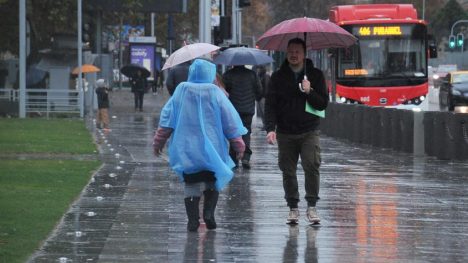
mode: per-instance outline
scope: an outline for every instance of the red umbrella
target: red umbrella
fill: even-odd
[[[290,39],[297,38],[305,39],[307,49],[313,49],[315,50],[327,48],[339,48],[348,47],[355,43],[357,40],[353,35],[337,25],[328,21],[312,18],[304,17],[302,18],[297,18],[284,21],[274,26],[264,33],[259,39],[257,43],[259,49],[286,51],[288,42]]]

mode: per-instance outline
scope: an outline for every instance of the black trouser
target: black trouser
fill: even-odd
[[[142,109],[143,105],[144,91],[135,91],[134,93],[135,109],[143,110]]]
[[[246,147],[245,148],[244,155],[242,159],[242,160],[249,161],[251,156],[252,152],[250,148],[251,136],[251,130],[253,115],[251,114],[245,114],[239,113],[240,117],[243,124],[247,129],[248,130],[247,134],[243,135],[242,138],[244,142]],[[231,157],[233,161],[237,164],[236,155],[236,153],[231,147],[229,152]]]

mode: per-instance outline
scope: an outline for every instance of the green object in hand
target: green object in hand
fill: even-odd
[[[325,111],[323,110],[320,111],[315,109],[311,106],[310,105],[307,101],[305,104],[305,111],[307,112],[315,115],[322,118],[325,118]]]

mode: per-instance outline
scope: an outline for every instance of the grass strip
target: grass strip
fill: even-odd
[[[87,154],[96,153],[96,148],[89,133],[84,124],[83,120],[73,119],[10,119],[0,118],[0,153],[44,153],[55,154],[59,153],[82,154]]]
[[[0,262],[24,262],[39,246],[48,236],[72,203],[78,196],[89,180],[92,174],[101,164],[97,157],[97,151],[92,137],[86,128],[83,120],[73,119],[0,119],[0,154],[11,155],[12,158],[0,159]],[[36,155],[30,160],[18,160],[14,158],[15,154],[26,154],[24,153]],[[88,159],[71,158],[75,155],[79,156],[88,155]],[[96,160],[89,160],[89,155],[96,154]]]
[[[48,235],[90,179],[93,170],[98,169],[100,161],[50,160],[0,160],[0,251],[0,262],[24,262]]]

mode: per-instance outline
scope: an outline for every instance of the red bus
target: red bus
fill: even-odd
[[[357,44],[345,49],[338,49],[335,58],[335,70],[336,94],[339,101],[346,103],[357,103],[375,106],[392,106],[402,104],[419,104],[425,99],[428,92],[428,39],[426,22],[418,19],[416,9],[410,4],[370,4],[368,5],[346,5],[332,7],[329,13],[329,20],[343,28],[358,38]]]

